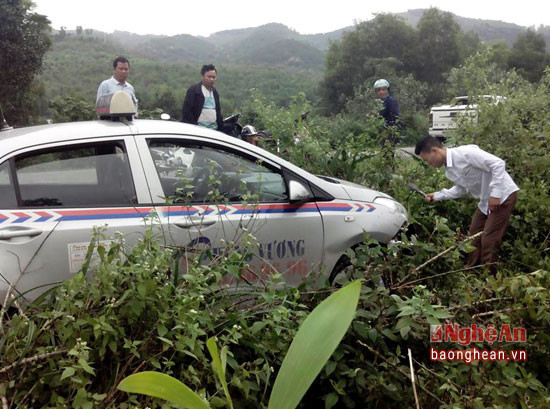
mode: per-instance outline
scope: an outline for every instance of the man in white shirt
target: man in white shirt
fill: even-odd
[[[130,71],[130,63],[125,57],[119,56],[113,62],[114,73],[112,77],[102,82],[98,88],[96,100],[96,104],[104,95],[111,95],[120,90],[124,91],[130,94],[134,103],[136,114],[138,107],[138,102],[135,93],[134,88],[130,83],[126,81]]]
[[[485,263],[494,274],[497,270],[496,265],[498,258],[498,251],[510,219],[512,211],[517,200],[517,193],[519,189],[505,169],[505,163],[502,159],[482,150],[477,145],[467,145],[454,148],[445,148],[438,139],[428,136],[417,143],[415,153],[430,165],[436,167],[445,166],[445,176],[455,184],[451,189],[443,189],[434,193],[427,194],[425,198],[426,202],[430,202],[460,198],[468,193],[480,200],[473,216],[469,231],[470,236],[483,230],[483,235],[474,241],[475,249],[469,256],[467,263],[469,267]]]

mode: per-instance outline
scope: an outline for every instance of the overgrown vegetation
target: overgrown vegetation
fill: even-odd
[[[408,208],[410,224],[400,243],[388,248],[369,241],[349,254],[353,268],[347,270],[348,279],[365,278],[356,316],[351,328],[301,403],[303,408],[387,408],[416,406],[406,351],[411,348],[421,408],[486,408],[505,409],[550,407],[548,364],[550,357],[550,227],[550,70],[531,78],[523,66],[510,71],[511,51],[493,44],[460,55],[461,66],[448,66],[439,85],[449,95],[502,95],[508,99],[498,106],[481,103],[477,122],[462,121],[448,142],[452,144],[474,143],[506,160],[508,170],[520,188],[519,199],[501,250],[502,262],[496,277],[481,269],[464,269],[463,258],[472,249],[466,231],[477,202],[472,199],[426,205],[421,196],[407,189],[407,182],[414,182],[427,192],[450,186],[443,173],[405,155],[393,156],[394,150],[381,126],[369,81],[382,72],[375,70],[354,82],[345,98],[333,100],[342,106],[342,113],[322,117],[305,94],[282,92],[286,96],[277,102],[271,88],[249,93],[246,98],[228,88],[221,94],[243,110],[245,122],[270,132],[276,143],[263,146],[315,174],[339,177],[388,192]],[[235,408],[266,408],[276,371],[303,319],[332,291],[325,279],[314,274],[298,288],[283,286],[279,274],[257,289],[244,286],[229,289],[218,284],[226,274],[238,276],[248,263],[242,249],[212,258],[210,263],[190,262],[187,273],[179,273],[181,253],[163,246],[154,218],[145,237],[134,248],[127,248],[120,236],[108,251],[93,241],[101,259],[97,267],[86,269],[24,310],[0,316],[0,402],[7,408],[106,408],[163,407],[158,400],[124,394],[116,389],[121,379],[135,372],[155,370],[170,374],[197,392],[213,407],[227,407],[228,401],[217,385],[209,360],[206,340],[215,335],[221,348],[227,348],[227,380]],[[480,327],[508,325],[526,330],[527,340],[523,343],[473,343],[463,348],[527,350],[526,362],[431,362],[430,323]],[[391,79],[402,108],[405,129],[398,133],[400,143],[413,144],[426,130],[426,103],[430,89],[413,74],[403,72]],[[194,77],[195,67],[165,67],[146,61],[132,60],[133,69],[154,72],[160,82],[167,80],[166,93],[159,87],[162,104],[180,106],[172,91],[183,72]],[[54,99],[50,108],[58,121],[83,119],[91,107],[80,99]],[[251,72],[234,69],[234,76],[246,84]],[[146,115],[158,115],[154,101]],[[102,56],[107,67],[112,56],[110,52]],[[91,75],[94,93],[99,74]],[[288,77],[284,76],[267,83],[270,87]],[[459,348],[452,344],[442,344],[441,348]]]
[[[280,145],[266,147],[314,172],[350,179],[390,193],[408,208],[410,226],[397,245],[387,249],[369,241],[350,255],[354,269],[348,270],[349,278],[366,278],[353,325],[305,397],[300,407],[371,408],[413,407],[415,403],[406,351],[411,348],[421,408],[549,408],[547,363],[550,358],[550,298],[547,293],[550,283],[550,202],[549,187],[550,71],[536,84],[531,84],[512,71],[497,75],[483,53],[471,57],[460,70],[451,72],[449,87],[476,94],[495,94],[507,96],[505,104],[481,106],[478,122],[462,122],[449,143],[475,143],[506,160],[509,171],[522,190],[502,250],[502,263],[496,277],[481,269],[464,269],[463,258],[472,249],[465,232],[476,204],[474,199],[425,205],[422,197],[406,188],[411,180],[429,192],[448,185],[442,171],[434,171],[415,159],[380,155],[379,119],[350,120],[342,115],[329,120],[315,115],[302,115],[311,108],[304,96],[297,97],[288,109],[280,109],[257,96],[245,111],[247,120],[260,128],[270,129]],[[228,401],[216,385],[206,346],[207,338],[217,335],[220,347],[227,347],[227,380],[235,408],[257,408],[266,406],[276,369],[303,319],[329,292],[326,281],[312,277],[297,289],[278,285],[279,275],[260,288],[237,287],[230,291],[216,285],[225,274],[239,274],[247,264],[242,252],[233,252],[208,264],[193,264],[185,275],[177,275],[175,253],[158,243],[154,222],[146,237],[133,249],[124,248],[123,238],[107,252],[97,248],[102,259],[93,276],[83,271],[29,309],[3,320],[0,330],[0,395],[9,407],[87,408],[96,407],[162,407],[159,401],[116,391],[119,380],[137,371],[156,370],[172,375],[196,391],[214,407],[225,407]],[[526,343],[475,342],[463,348],[527,350],[526,362],[431,362],[430,323],[481,327],[507,325],[527,330]],[[452,343],[440,347],[458,349]]]

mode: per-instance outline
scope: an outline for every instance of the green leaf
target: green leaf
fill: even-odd
[[[325,367],[325,372],[326,376],[330,376],[331,373],[336,369],[337,363],[334,361],[328,361]]]
[[[166,338],[162,337],[158,336],[160,337],[157,337],[158,339],[167,344],[173,347],[174,345],[172,341]]]
[[[413,307],[409,306],[405,307],[404,307],[401,312],[397,315],[397,318],[404,316],[406,316],[411,315],[415,313],[415,309]]]
[[[95,373],[93,369],[83,357],[79,358],[78,362],[83,369],[84,369],[84,371],[92,375],[95,375]]]
[[[97,401],[101,401],[104,400],[107,395],[108,394],[94,394],[93,393],[92,398]]]
[[[448,311],[436,310],[438,311],[434,311],[433,316],[440,319],[450,318],[454,317],[454,315],[447,312]]]
[[[361,280],[349,284],[336,292],[326,299],[315,308],[303,322],[294,339],[284,359],[275,381],[267,409],[295,409],[344,336],[354,317],[361,289]]]
[[[339,397],[337,393],[332,392],[325,397],[325,409],[331,409],[338,401]]]
[[[215,396],[211,398],[210,404],[215,408],[222,408],[226,406],[227,404],[227,402],[223,399],[219,397]]]
[[[117,388],[128,393],[137,393],[155,397],[161,398],[169,402],[177,404],[185,408],[194,409],[211,409],[209,405],[203,401],[203,399],[184,384],[169,375],[151,371],[147,371],[128,376],[122,380]]]
[[[367,327],[364,323],[356,321],[356,322],[353,323],[353,327],[356,332],[364,339],[367,339],[368,337]]]
[[[411,317],[406,317],[399,320],[395,327],[395,331],[400,330],[404,327],[409,326],[409,328],[412,324],[412,320]]]
[[[143,283],[139,283],[137,287],[138,292],[140,296],[145,297],[147,294],[147,288],[145,284]]]
[[[61,380],[63,380],[66,378],[73,376],[75,372],[75,369],[71,367],[66,367],[61,376]]]
[[[225,367],[227,352],[225,351],[222,358],[224,362],[220,361],[220,356],[218,352],[218,348],[214,337],[212,337],[207,340],[207,347],[210,354],[212,358],[212,364],[214,371],[221,383],[230,407],[232,409],[233,405],[229,392],[225,374]]]
[[[260,331],[265,327],[267,323],[260,321],[256,321],[252,326],[250,330],[251,330],[252,334],[255,334]]]
[[[168,330],[164,325],[160,324],[157,328],[158,335],[161,337],[164,337],[168,331]]]
[[[369,330],[368,333],[369,338],[375,343],[378,337],[378,331],[374,328],[373,328]]]
[[[384,335],[393,341],[399,341],[399,338],[395,336],[391,330],[387,328],[386,328],[382,330],[382,334]]]

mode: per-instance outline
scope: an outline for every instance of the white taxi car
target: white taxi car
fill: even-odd
[[[122,233],[129,244],[138,240],[152,223],[158,223],[167,244],[182,247],[199,245],[211,247],[213,253],[220,252],[226,242],[238,242],[245,232],[253,235],[257,243],[250,265],[260,276],[280,271],[289,284],[296,284],[313,270],[332,274],[344,252],[362,241],[365,233],[385,244],[395,236],[407,220],[406,210],[400,204],[386,194],[340,180],[317,177],[260,148],[212,130],[182,123],[151,120],[98,120],[21,128],[0,132],[0,306],[10,292],[28,301],[79,271],[83,264],[94,227],[103,227],[105,238],[114,237],[116,232]]]

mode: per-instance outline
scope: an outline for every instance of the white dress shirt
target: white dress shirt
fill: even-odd
[[[104,95],[110,95],[116,92],[121,90],[126,92],[130,94],[135,107],[137,114],[138,106],[138,101],[135,95],[134,87],[128,82],[121,83],[112,76],[112,77],[102,82],[98,88],[96,103]]]
[[[514,192],[520,190],[505,169],[505,163],[502,159],[482,150],[477,145],[466,145],[455,148],[447,148],[447,154],[445,170],[446,177],[456,185],[451,188],[440,190],[433,195],[435,201],[459,198],[469,193],[479,200],[478,207],[484,214],[488,214],[488,202],[490,197],[499,198],[501,204]]]

